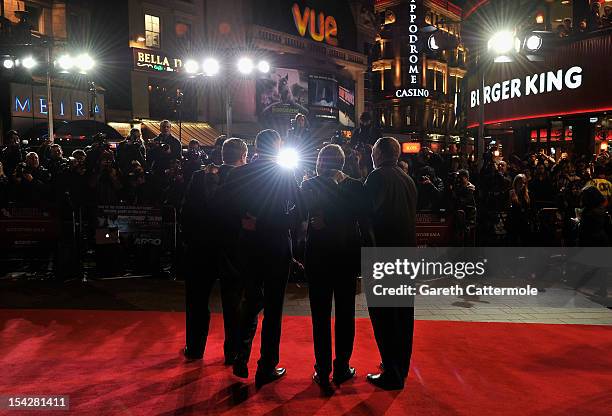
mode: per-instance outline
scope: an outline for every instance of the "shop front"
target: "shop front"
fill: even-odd
[[[555,47],[543,54],[543,62],[520,61],[509,63],[494,63],[486,74],[482,98],[475,79],[470,81],[468,103],[468,128],[472,128],[475,136],[480,121],[479,106],[484,104],[485,138],[504,143],[505,152],[520,154],[543,148],[547,154],[559,158],[564,153],[592,155],[607,147],[607,142],[611,136],[612,97],[608,80],[612,79],[612,67],[601,59],[612,55],[612,31],[608,30],[587,34],[581,37],[557,39]]]

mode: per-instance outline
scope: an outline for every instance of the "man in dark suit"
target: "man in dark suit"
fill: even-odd
[[[148,157],[147,161],[150,165],[150,169],[156,172],[160,173],[169,168],[170,161],[175,160],[181,160],[182,156],[182,148],[181,143],[178,138],[174,137],[171,132],[171,122],[167,120],[163,120],[160,124],[160,133],[150,144],[151,148]]]
[[[241,293],[240,286],[236,281],[236,275],[232,267],[231,256],[233,240],[236,234],[230,224],[230,218],[223,214],[224,181],[231,170],[246,163],[247,153],[247,145],[240,139],[230,139],[225,142],[222,152],[224,164],[220,166],[210,165],[203,169],[195,172],[192,177],[184,198],[182,210],[182,219],[183,237],[186,242],[188,267],[185,283],[186,309],[186,346],[183,352],[187,359],[201,359],[205,349],[210,320],[209,299],[215,280],[220,276],[225,335],[224,352],[226,366],[233,363],[237,348],[237,316]]]
[[[371,206],[371,221],[377,247],[410,247],[416,245],[416,215],[417,191],[414,181],[397,165],[401,149],[398,141],[390,137],[383,137],[375,143],[372,154],[375,170],[371,172],[365,183],[366,190]],[[414,307],[370,307],[369,311],[376,341],[382,358],[382,373],[367,375],[368,382],[387,390],[402,389],[408,374],[411,354],[414,320]]]
[[[291,212],[297,193],[297,185],[292,171],[281,167],[277,162],[277,157],[281,144],[281,138],[275,130],[263,130],[256,136],[255,145],[257,156],[250,164],[232,170],[227,179],[226,186],[230,194],[228,206],[240,220],[240,227],[238,245],[241,279],[244,285],[244,298],[242,303],[239,324],[240,337],[237,357],[234,363],[233,372],[237,377],[248,378],[247,364],[250,356],[253,339],[257,328],[259,312],[263,309],[265,316],[262,326],[261,339],[261,354],[256,375],[256,385],[260,386],[282,377],[287,371],[283,368],[278,368],[283,302],[291,258],[291,252],[289,228],[292,223]]]

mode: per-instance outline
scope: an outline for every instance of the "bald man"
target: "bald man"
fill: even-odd
[[[377,140],[373,148],[372,155],[374,169],[366,179],[365,186],[371,209],[371,222],[377,247],[416,247],[416,215],[417,193],[415,183],[398,165],[401,149],[399,142],[393,137],[384,137]],[[369,312],[377,344],[382,360],[382,372],[378,374],[368,374],[367,381],[385,390],[403,389],[405,380],[408,374],[412,349],[412,343],[414,320],[414,307],[370,307]]]

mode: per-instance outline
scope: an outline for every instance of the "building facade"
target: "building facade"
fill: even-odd
[[[47,129],[48,107],[46,80],[46,56],[48,51],[51,62],[67,52],[76,55],[86,50],[88,46],[88,28],[91,22],[91,2],[87,0],[2,0],[0,12],[0,54],[3,66],[0,70],[0,108],[2,115],[0,119],[0,136],[10,129],[16,129],[26,136],[30,131]],[[90,75],[75,74],[62,74],[53,69],[49,74],[54,106],[54,119],[65,124],[70,121],[88,120],[105,121],[104,91],[92,87]],[[29,56],[36,61],[36,66],[30,70],[16,64],[9,67],[4,62],[17,62]]]
[[[443,0],[378,0],[374,7],[382,27],[376,38],[372,67],[372,84],[375,118],[385,134],[394,136],[403,141],[418,141],[436,151],[449,143],[458,143],[465,138],[464,91],[464,81],[467,75],[467,50],[461,40],[462,9],[451,2]],[[430,34],[435,32],[443,33],[453,48],[436,50],[426,43]],[[423,93],[415,96],[406,92],[410,83]]]

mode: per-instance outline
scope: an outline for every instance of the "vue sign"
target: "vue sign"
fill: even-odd
[[[308,30],[310,37],[315,41],[320,42],[324,40],[327,43],[333,46],[338,46],[337,31],[338,33],[337,22],[333,16],[325,16],[323,12],[321,12],[317,15],[316,10],[305,7],[303,14],[298,4],[294,3],[292,7],[292,11],[294,22],[299,34],[303,37],[306,35],[306,31]]]

